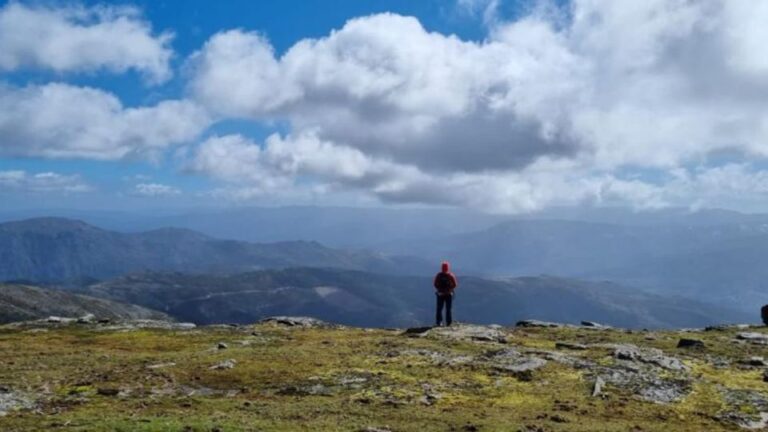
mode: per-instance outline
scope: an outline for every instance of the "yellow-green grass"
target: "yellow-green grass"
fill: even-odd
[[[726,408],[721,388],[753,390],[768,394],[768,387],[758,369],[739,367],[739,361],[754,355],[768,356],[766,347],[732,342],[735,331],[685,333],[656,331],[651,341],[646,332],[598,331],[575,329],[529,329],[509,331],[509,345],[432,338],[410,338],[390,330],[291,328],[269,325],[234,328],[201,328],[190,331],[153,330],[107,331],[75,326],[35,333],[11,328],[0,329],[0,385],[31,396],[38,400],[38,409],[13,412],[0,419],[0,430],[167,431],[195,430],[256,431],[352,431],[370,427],[387,427],[394,431],[459,431],[471,424],[482,431],[544,430],[549,431],[705,431],[738,430],[737,426],[715,419]],[[485,352],[507,347],[554,351],[557,340],[588,344],[627,343],[658,348],[682,358],[691,369],[692,392],[680,402],[664,405],[642,401],[627,391],[609,385],[601,397],[591,397],[592,381],[589,372],[551,361],[527,382],[479,364],[439,365],[412,350],[426,350],[453,356],[481,356]],[[584,351],[561,351],[606,365],[613,363],[610,348],[592,348]],[[704,350],[677,350],[676,343],[681,336],[703,339],[707,346]],[[706,356],[723,357],[732,363],[728,368],[713,367]],[[233,369],[214,370],[210,367],[228,359],[236,361]],[[120,389],[117,396],[99,395],[98,389]],[[328,394],[310,394],[317,384]],[[343,377],[360,377],[349,384],[341,384]],[[437,395],[433,401],[421,401],[426,394]],[[228,344],[227,349],[217,349],[219,341]]]

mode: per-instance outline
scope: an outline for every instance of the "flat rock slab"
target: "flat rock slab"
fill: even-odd
[[[691,383],[686,374],[679,373],[673,373],[672,376],[667,376],[668,372],[654,365],[635,366],[630,364],[618,364],[609,366],[597,366],[592,369],[595,376],[596,382],[598,377],[608,383],[617,387],[631,392],[640,399],[645,401],[662,404],[672,403],[681,400],[691,392]],[[604,384],[599,389],[603,390]]]
[[[527,381],[532,379],[534,371],[543,367],[547,364],[546,360],[542,358],[530,355],[526,355],[515,349],[506,349],[499,351],[486,353],[485,357],[492,368],[498,371],[508,373],[522,380]]]
[[[581,321],[581,326],[588,328],[599,329],[612,329],[613,327],[595,322],[591,321]]]
[[[589,348],[586,345],[578,343],[568,342],[556,342],[554,346],[558,349],[577,350],[585,350]]]
[[[433,364],[437,366],[456,366],[468,364],[473,362],[476,360],[473,356],[448,352],[442,352],[425,349],[408,349],[400,352],[394,352],[386,354],[388,357],[407,356],[416,356],[426,358]]]
[[[704,331],[718,331],[739,330],[745,330],[751,327],[749,324],[722,324],[720,325],[708,326],[704,328]]]
[[[566,327],[566,325],[564,324],[552,322],[536,320],[521,320],[516,323],[516,327],[543,328],[555,328]]]
[[[736,335],[736,339],[740,340],[744,340],[751,343],[755,344],[764,345],[768,345],[768,334],[753,332],[741,332]]]
[[[744,429],[753,430],[762,430],[768,426],[768,397],[756,390],[741,390],[737,389],[721,388],[720,392],[727,407],[725,411],[719,415],[719,419],[725,422],[735,424]]]
[[[613,356],[616,360],[614,364],[608,365],[595,365],[589,369],[592,376],[601,378],[607,383],[631,392],[642,400],[662,404],[672,403],[680,400],[689,394],[692,388],[689,368],[677,358],[665,355],[662,351],[654,348],[641,348],[631,344],[600,344],[593,346],[613,349]]]
[[[478,341],[502,343],[507,343],[506,335],[498,328],[488,326],[468,325],[457,325],[448,327],[435,327],[429,330],[429,334],[439,337],[456,340]]]
[[[183,323],[155,320],[132,320],[128,321],[122,321],[113,325],[101,326],[95,328],[101,331],[128,331],[146,329],[173,330],[191,330],[197,327],[194,323]]]
[[[316,318],[308,317],[280,316],[266,317],[258,322],[263,323],[274,323],[290,327],[320,328],[336,327],[336,326]]]
[[[690,369],[683,364],[681,360],[675,357],[665,355],[661,350],[654,348],[642,348],[629,344],[622,345],[614,345],[614,357],[618,359],[623,360],[652,364],[671,371],[687,371]]]
[[[212,366],[208,369],[215,370],[221,370],[232,369],[234,368],[236,364],[236,360],[232,359],[228,359]]]

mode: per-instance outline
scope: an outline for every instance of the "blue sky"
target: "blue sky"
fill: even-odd
[[[174,70],[182,70],[187,57],[202,46],[211,36],[222,30],[239,28],[260,32],[267,36],[279,55],[301,39],[323,36],[340,27],[350,18],[384,12],[417,16],[427,29],[460,36],[465,39],[483,40],[487,32],[480,17],[446,1],[436,0],[341,0],[337,1],[303,0],[262,1],[236,0],[214,3],[204,0],[107,2],[90,0],[77,3],[89,8],[112,4],[128,5],[139,8],[144,19],[150,22],[154,32],[171,31],[174,35],[171,45],[175,53],[172,62]],[[70,175],[80,175],[96,185],[100,197],[77,195],[76,205],[98,208],[106,204],[119,207],[126,196],[121,195],[118,201],[109,196],[124,193],[131,185],[131,178],[147,176],[151,181],[184,189],[188,193],[206,190],[213,185],[204,177],[180,173],[178,168],[168,161],[150,162],[138,160],[104,162],[78,159],[52,159],[0,157],[0,170],[24,170],[30,172],[54,172]],[[165,99],[183,97],[185,90],[181,72],[177,72],[173,79],[157,87],[147,88],[139,73],[108,74],[98,73],[62,74],[46,70],[25,69],[4,74],[3,80],[20,86],[53,81],[106,89],[118,96],[125,106],[142,106]],[[238,133],[260,140],[283,127],[247,120],[225,120],[209,128],[204,135]],[[61,200],[48,194],[38,194],[22,191],[6,194],[6,207],[70,206],[71,197]],[[175,202],[168,204],[146,199],[141,205],[206,206],[205,200],[184,200],[174,197]],[[19,2],[25,4],[56,7],[56,2]],[[509,7],[505,13],[514,13]]]
[[[723,207],[747,211],[767,211],[768,179],[768,120],[759,103],[768,95],[768,65],[763,48],[768,8],[742,0],[697,3],[650,0],[642,3],[601,0],[482,0],[210,1],[59,2],[39,1],[0,2],[0,198],[5,209],[59,207],[113,209],[181,208],[208,206],[310,204],[324,205],[453,206],[505,213],[523,213],[553,206],[625,206],[646,210],[668,207]]]

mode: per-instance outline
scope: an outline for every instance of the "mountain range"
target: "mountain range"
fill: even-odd
[[[311,239],[260,243],[220,239],[184,228],[156,228],[139,232],[106,230],[78,220],[47,217],[0,223],[0,280],[94,290],[99,282],[126,286],[124,278],[138,278],[130,289],[142,293],[133,297],[95,290],[94,294],[165,311],[185,319],[206,322],[250,319],[272,313],[302,312],[328,319],[375,325],[369,318],[395,325],[420,322],[430,315],[431,300],[410,297],[410,291],[423,293],[440,260],[449,258],[462,280],[476,281],[472,286],[543,286],[542,291],[515,291],[516,295],[498,302],[515,315],[564,321],[558,314],[549,314],[558,301],[545,299],[561,287],[585,287],[577,294],[599,296],[606,306],[597,317],[571,316],[572,320],[607,318],[623,326],[653,326],[718,321],[753,321],[758,306],[768,302],[768,294],[763,288],[768,272],[762,262],[768,254],[768,220],[760,215],[743,215],[731,212],[706,212],[698,215],[670,212],[642,219],[628,214],[578,215],[571,220],[514,218],[499,223],[496,216],[482,216],[471,224],[450,227],[443,221],[424,231],[424,236],[414,235],[430,216],[446,215],[448,221],[460,222],[468,213],[413,211],[394,216],[387,224],[382,216],[373,219],[383,224],[380,232],[362,216],[376,211],[331,209],[327,220],[329,233],[342,233],[342,229],[330,221],[339,214],[347,216],[352,234],[366,230],[374,233],[359,239],[368,249],[331,248]],[[297,225],[297,237],[320,231],[321,215],[312,223],[310,208],[302,208],[292,222],[270,222],[258,227],[247,225],[246,210],[241,215],[243,237],[260,236],[286,237],[289,223]],[[147,284],[166,286],[154,279],[171,273],[181,287],[193,292],[199,281],[208,281],[210,290],[196,296],[170,289],[179,298],[156,303],[142,282],[148,273],[155,276]],[[642,308],[655,302],[657,310],[666,304],[693,305],[679,308],[684,319],[669,319],[668,313]],[[231,285],[255,292],[246,296],[248,308],[238,310],[237,296],[226,291]],[[332,301],[341,298],[366,307],[345,309]],[[648,293],[643,299],[629,301],[639,288]],[[608,311],[619,310],[623,300],[626,304],[621,320]],[[338,270],[358,271],[361,276],[338,276]],[[295,286],[310,293],[285,297]],[[467,306],[488,297],[481,289]],[[493,321],[508,321],[510,314],[497,313]],[[467,316],[485,318],[480,306]],[[393,292],[382,298],[363,290]],[[402,236],[395,236],[397,223],[405,223]],[[308,271],[313,268],[328,272],[322,278]],[[706,320],[689,317],[705,310]],[[288,283],[290,271],[297,274],[295,283]],[[220,225],[227,226],[229,216],[223,214]],[[276,214],[291,215],[290,209],[281,209]],[[171,313],[178,300],[186,303]],[[333,282],[340,278],[344,281],[343,289]],[[387,277],[414,276],[395,281]],[[259,272],[288,269],[281,273]],[[721,305],[723,309],[711,308],[709,304]],[[252,300],[257,294],[264,302]],[[583,304],[574,297],[573,305]],[[384,285],[367,281],[386,281]],[[461,232],[474,226],[480,229]]]
[[[396,276],[335,269],[291,268],[270,270],[231,275],[192,275],[176,273],[149,273],[130,275],[88,286],[82,292],[91,296],[135,304],[164,312],[180,320],[204,324],[225,322],[250,323],[271,315],[305,315],[348,325],[382,327],[429,325],[433,319],[434,296],[430,277]],[[610,325],[635,328],[693,327],[734,321],[741,317],[737,311],[693,301],[644,293],[606,282],[600,283],[549,277],[528,277],[499,280],[489,280],[473,277],[461,277],[455,300],[455,317],[462,322],[512,324],[519,320],[534,319],[573,323],[583,320],[596,320]]]
[[[127,233],[105,230],[81,221],[58,218],[38,218],[0,224],[0,280],[23,280],[35,282],[79,281],[87,278],[103,279],[139,271],[175,271],[201,273],[238,272],[268,268],[299,266],[330,267],[404,274],[421,272],[427,269],[426,262],[416,258],[390,256],[374,252],[332,249],[312,241],[298,241],[267,243],[255,243],[215,239],[194,231],[175,228],[165,228],[136,233]]]
[[[768,254],[768,221],[757,218],[728,223],[716,220],[711,223],[675,223],[641,224],[563,220],[512,220],[478,231],[419,240],[389,242],[378,247],[386,253],[397,254],[403,251],[431,260],[448,256],[457,268],[470,269],[472,273],[489,277],[535,275],[543,274],[598,281],[608,280],[664,295],[678,295],[726,305],[753,313],[754,305],[768,303],[768,292],[765,288],[768,272],[765,259]]]

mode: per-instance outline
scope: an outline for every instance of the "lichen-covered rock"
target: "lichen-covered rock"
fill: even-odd
[[[228,359],[212,366],[208,369],[215,370],[220,370],[233,369],[237,363],[236,360],[232,359]]]
[[[6,388],[0,388],[0,417],[4,416],[12,412],[20,410],[30,409],[34,408],[35,404],[33,400],[28,396],[22,393],[13,391]]]
[[[527,381],[532,379],[534,371],[543,367],[547,364],[546,360],[542,358],[530,355],[524,354],[515,349],[506,349],[499,351],[486,353],[486,357],[491,367],[498,371],[510,374],[521,380]]]
[[[330,327],[334,327],[336,326],[326,322],[312,317],[278,316],[264,318],[258,322],[263,323],[274,323],[291,327],[317,328],[321,327],[325,328]]]
[[[722,387],[719,389],[726,407],[717,417],[722,421],[735,424],[742,428],[752,430],[762,430],[768,427],[768,396],[758,391],[754,390],[732,389]]]
[[[532,319],[522,320],[516,323],[516,327],[529,327],[550,328],[556,328],[565,327],[564,324],[552,322],[536,320]]]
[[[488,326],[472,325],[456,325],[448,327],[438,327],[432,328],[429,332],[430,336],[434,336],[448,339],[477,341],[503,343],[507,343],[506,337],[503,331],[498,328],[493,328]]]
[[[689,368],[682,363],[683,362],[675,357],[665,355],[661,350],[654,348],[640,348],[635,345],[627,344],[621,345],[614,345],[614,355],[617,359],[635,361],[646,363],[654,364],[664,369],[676,371],[687,371]]]
[[[741,332],[736,335],[736,339],[746,341],[753,344],[764,345],[768,345],[768,334],[753,332]]]
[[[568,342],[556,342],[555,346],[557,349],[578,350],[585,350],[588,348],[586,345],[578,343]]]
[[[388,357],[405,356],[416,356],[428,359],[433,364],[437,366],[458,366],[468,364],[475,361],[475,357],[467,355],[458,354],[450,352],[435,351],[426,349],[407,349],[399,352],[395,351],[388,353]]]

